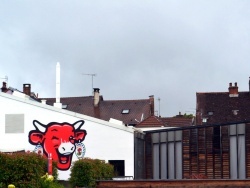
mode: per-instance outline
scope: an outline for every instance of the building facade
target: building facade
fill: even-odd
[[[116,124],[84,115],[51,106],[35,101],[28,96],[15,90],[11,94],[0,92],[0,151],[18,151],[23,150],[26,152],[35,152],[47,157],[52,155],[52,159],[58,161],[59,179],[64,180],[68,180],[70,173],[70,168],[74,161],[86,157],[104,160],[113,164],[118,171],[118,175],[129,176],[134,176],[134,140],[133,129],[121,124]]]
[[[223,124],[217,124],[185,127],[161,130],[144,131],[144,133],[136,132],[135,135],[135,179],[153,179],[157,180],[162,179],[246,179],[250,178],[250,121],[246,122],[238,122]]]
[[[250,120],[250,91],[238,91],[238,83],[229,83],[228,92],[196,92],[196,125],[217,124],[221,123],[232,122],[245,121]]]

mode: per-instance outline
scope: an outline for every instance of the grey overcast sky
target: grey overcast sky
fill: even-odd
[[[100,94],[107,100],[146,99],[153,94],[155,98],[155,110],[159,111],[158,97],[160,100],[160,115],[166,117],[174,116],[179,113],[195,113],[196,103],[196,92],[228,91],[229,82],[238,82],[239,91],[249,91],[248,81],[250,74],[250,0],[69,0],[0,0],[0,75],[1,79],[8,75],[8,86],[22,90],[23,83],[30,83],[33,92],[38,93],[40,97],[55,97],[55,81],[56,63],[60,61],[61,69],[61,97],[78,96],[90,96],[92,86],[91,77],[82,74],[98,74],[94,78],[94,87],[100,88]]]

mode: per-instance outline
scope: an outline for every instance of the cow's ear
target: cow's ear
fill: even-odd
[[[44,137],[43,133],[35,131],[31,131],[29,134],[29,141],[31,144],[35,144],[42,143]]]
[[[80,129],[84,123],[84,120],[80,120],[78,121],[71,125],[73,125],[75,129],[76,130],[80,130]]]
[[[87,133],[86,130],[79,130],[75,132],[75,138],[77,142],[82,142],[84,140]]]

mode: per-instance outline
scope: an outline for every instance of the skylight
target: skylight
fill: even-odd
[[[128,109],[123,109],[122,112],[122,114],[129,114],[130,110]]]
[[[213,111],[209,111],[208,114],[208,115],[212,116],[210,115],[213,115]]]

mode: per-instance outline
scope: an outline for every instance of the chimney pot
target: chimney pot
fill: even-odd
[[[150,107],[151,115],[154,115],[154,95],[150,95],[149,97],[150,103]]]
[[[23,93],[29,96],[30,96],[31,92],[31,84],[23,84]]]
[[[4,92],[8,89],[7,88],[6,81],[5,83],[4,81],[1,89],[3,93]]]
[[[229,93],[229,97],[238,97],[238,88],[237,83],[236,81],[234,86],[233,87],[231,82],[229,85],[229,89],[228,87]]]
[[[100,89],[98,88],[93,88],[94,92],[94,107],[98,107],[100,99],[99,93]]]

